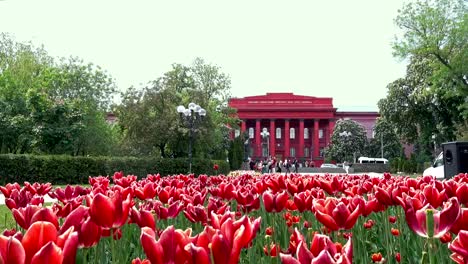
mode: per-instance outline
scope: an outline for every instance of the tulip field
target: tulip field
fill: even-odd
[[[468,263],[468,174],[460,174],[449,180],[440,181],[430,177],[411,178],[384,174],[383,178],[364,175],[335,175],[265,174],[261,175],[243,174],[235,176],[177,175],[165,177],[150,175],[143,179],[117,172],[111,177],[89,177],[89,187],[78,186],[54,187],[49,183],[12,183],[0,187],[9,215],[0,215],[0,219],[15,219],[0,236],[0,263],[147,263],[229,264],[240,263],[283,263],[288,264],[333,263]],[[51,204],[43,204],[46,195],[57,200]]]

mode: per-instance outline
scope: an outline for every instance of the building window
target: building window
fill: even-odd
[[[241,130],[237,129],[235,131],[235,136],[236,138],[240,136],[240,131]]]
[[[295,157],[296,156],[295,149],[296,148],[292,147],[290,149],[290,157]]]
[[[277,127],[279,128],[276,128],[276,139],[281,139],[281,128]]]
[[[375,128],[376,127],[372,128],[372,138],[375,138],[376,133]]]
[[[252,138],[250,139],[254,138],[254,128],[252,127],[250,128],[249,129],[249,138]]]
[[[290,139],[295,139],[295,128],[290,128]]]
[[[324,134],[323,133],[323,129],[319,129],[319,139],[322,139]]]
[[[309,157],[310,155],[310,151],[308,147],[305,147],[304,150],[304,155],[305,157]]]
[[[309,129],[308,128],[304,128],[304,139],[309,139]]]
[[[324,157],[324,148],[322,147],[320,147],[319,151],[319,155],[320,157]]]
[[[251,147],[249,149],[249,156],[252,157],[253,157],[254,153],[254,149],[255,148]]]

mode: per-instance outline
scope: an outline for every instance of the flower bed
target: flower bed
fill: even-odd
[[[115,173],[112,179],[105,177],[88,178],[92,187],[68,186],[64,189],[41,183],[9,184],[0,188],[6,198],[5,202],[16,221],[15,229],[6,229],[0,237],[0,263],[245,263],[421,263],[449,263],[450,258],[458,263],[465,263],[468,259],[468,211],[465,207],[468,201],[468,174],[461,174],[448,181],[438,181],[430,177],[411,178],[386,175],[381,178],[364,175],[263,175],[257,176],[246,174],[235,177],[202,175],[197,178],[185,175],[166,177],[151,175],[138,181],[136,176]],[[45,194],[58,200],[51,206],[43,207]]]

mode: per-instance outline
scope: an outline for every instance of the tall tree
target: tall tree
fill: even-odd
[[[113,81],[106,72],[91,64],[85,64],[77,58],[61,59],[61,63],[56,63],[43,48],[36,48],[31,45],[14,41],[10,35],[0,34],[0,151],[4,153],[26,153],[81,154],[109,154],[109,145],[106,136],[113,129],[105,123],[103,112],[107,110],[115,88]]]
[[[402,29],[403,35],[394,41],[394,55],[403,58],[420,57],[431,67],[432,73],[428,81],[432,83],[431,89],[434,93],[444,97],[459,97],[464,98],[468,97],[468,7],[467,1],[459,0],[417,0],[419,1],[409,3],[404,6],[395,20],[396,24]],[[459,111],[465,120],[468,118],[468,102],[465,100],[458,106]]]
[[[409,59],[406,76],[389,84],[387,97],[379,101],[378,105],[382,116],[395,127],[399,137],[408,143],[416,144],[418,153],[426,155],[433,150],[434,136],[436,144],[463,137],[463,132],[458,132],[466,130],[468,119],[468,87],[467,79],[468,67],[468,11],[466,2],[459,0],[419,0],[404,5],[395,21],[403,33],[394,41],[394,55],[404,59]]]
[[[365,154],[369,157],[381,157],[383,153],[383,158],[392,159],[401,156],[403,152],[403,148],[400,140],[397,134],[393,125],[383,118],[378,118],[376,124],[374,128],[374,136],[369,142],[366,148]]]
[[[352,120],[348,120],[340,119],[336,123],[331,139],[329,147],[325,151],[327,157],[340,162],[349,161],[354,161],[355,158],[364,153],[364,149],[367,141],[366,133],[364,127]]]
[[[230,92],[229,79],[225,74],[221,73],[219,68],[205,63],[201,59],[197,59],[190,67],[179,64],[174,64],[172,70],[140,89],[133,88],[124,93],[122,104],[116,108],[119,119],[119,124],[124,130],[124,144],[133,155],[160,155],[166,157],[183,157],[187,156],[189,133],[188,129],[182,123],[176,110],[177,105],[187,105],[191,102],[195,102],[207,110],[207,114],[202,123],[197,129],[195,135],[194,156],[226,159],[229,143],[229,133],[230,125],[234,126],[236,120],[231,116],[232,110],[226,107],[226,99],[222,99]]]

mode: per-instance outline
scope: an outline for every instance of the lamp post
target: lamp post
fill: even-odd
[[[266,137],[267,152],[267,155],[265,156],[269,157],[269,137],[270,133],[267,130],[267,128],[263,128],[263,130],[260,134],[262,137],[263,141],[264,141]]]
[[[186,108],[182,105],[177,106],[177,111],[179,114],[181,119],[184,124],[189,130],[189,173],[191,173],[192,163],[192,144],[195,130],[200,124],[206,114],[206,110],[192,102],[188,104],[188,108]]]

